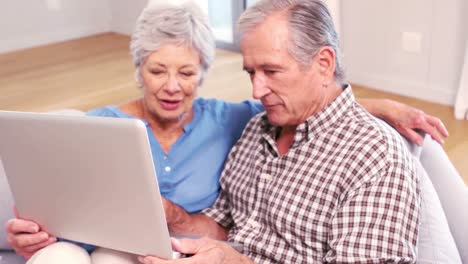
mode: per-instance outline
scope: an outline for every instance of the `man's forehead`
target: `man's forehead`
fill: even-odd
[[[251,30],[247,32],[242,36],[241,43],[241,50],[243,53],[256,52],[279,52],[287,47],[288,37],[289,36],[287,24],[284,18],[277,16],[273,16],[268,18],[264,21]]]

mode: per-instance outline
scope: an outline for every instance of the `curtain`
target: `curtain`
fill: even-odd
[[[457,95],[456,97],[455,106],[455,117],[458,119],[468,119],[468,40],[467,42],[465,52],[464,64],[462,68],[460,82]]]

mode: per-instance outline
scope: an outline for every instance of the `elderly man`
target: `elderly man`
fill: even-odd
[[[339,57],[338,38],[330,15],[325,5],[320,0],[272,0],[260,2],[246,11],[240,19],[241,43],[245,71],[249,74],[253,85],[253,96],[261,101],[266,111],[251,120],[239,141],[231,151],[221,178],[222,191],[215,204],[201,214],[191,215],[175,210],[167,215],[171,230],[176,233],[202,235],[212,237],[196,240],[184,239],[172,241],[175,249],[194,256],[181,260],[162,260],[149,256],[140,258],[141,263],[260,263],[315,263],[328,262],[351,263],[410,263],[416,261],[416,247],[419,217],[419,188],[414,165],[399,135],[377,121],[355,101],[351,87],[343,83],[344,74]],[[233,249],[232,244],[237,244],[241,253]],[[228,240],[231,244],[213,240]]]

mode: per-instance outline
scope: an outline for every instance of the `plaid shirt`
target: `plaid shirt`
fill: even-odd
[[[245,254],[258,263],[318,263],[327,262],[350,263],[412,263],[416,261],[416,248],[419,219],[419,185],[413,161],[399,135],[387,126],[379,122],[355,102],[351,87],[345,89],[337,99],[320,112],[312,116],[297,127],[293,144],[285,155],[279,156],[275,140],[279,128],[269,124],[265,114],[259,114],[250,121],[241,138],[230,153],[220,181],[222,189],[219,198],[211,208],[205,209],[204,213],[223,226],[230,228],[228,240],[242,245]]]

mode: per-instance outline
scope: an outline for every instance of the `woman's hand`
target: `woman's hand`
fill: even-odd
[[[39,225],[31,221],[15,218],[9,220],[6,224],[7,241],[15,251],[19,255],[23,256],[24,258],[29,259],[33,255],[39,250],[57,241],[57,239],[46,232],[45,231],[41,231]]]
[[[360,99],[359,102],[372,114],[386,121],[400,133],[411,141],[419,145],[423,145],[423,138],[414,129],[419,129],[430,135],[435,140],[440,144],[444,144],[443,138],[448,137],[449,134],[442,121],[438,118],[427,114],[420,110],[396,101],[385,99]]]

